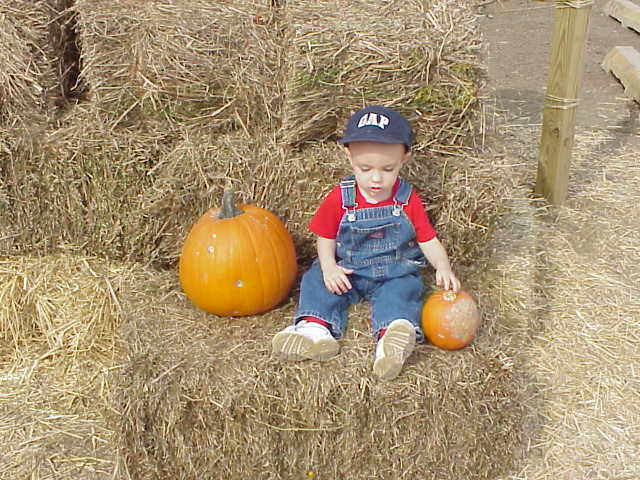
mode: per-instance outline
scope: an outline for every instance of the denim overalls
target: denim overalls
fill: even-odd
[[[342,197],[342,207],[345,211],[339,227],[336,243],[336,260],[339,265],[355,271],[348,276],[353,288],[343,295],[336,295],[326,289],[319,261],[317,258],[302,279],[299,306],[293,323],[305,316],[313,316],[329,323],[334,337],[339,338],[343,335],[347,325],[347,311],[349,306],[364,299],[370,302],[372,313],[372,331],[376,337],[380,330],[396,319],[407,319],[416,327],[417,341],[423,341],[424,337],[420,325],[420,316],[423,303],[424,287],[420,271],[426,265],[426,261],[417,243],[415,229],[403,209],[408,202],[412,189],[411,185],[402,180],[394,197],[393,205],[356,210],[356,183],[353,175],[340,182]]]

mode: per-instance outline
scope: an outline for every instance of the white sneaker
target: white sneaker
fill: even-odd
[[[295,361],[309,359],[323,361],[327,360],[338,354],[339,350],[339,344],[327,328],[318,323],[303,320],[294,325],[287,327],[272,338],[272,350],[283,360]]]
[[[390,380],[396,377],[400,372],[404,363],[413,351],[416,341],[416,334],[414,326],[407,319],[398,319],[390,323],[385,333],[377,344],[375,357],[375,361],[373,367],[374,373],[380,378],[386,380]]]

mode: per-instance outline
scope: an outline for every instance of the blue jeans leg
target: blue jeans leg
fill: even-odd
[[[303,276],[301,284],[299,304],[297,312],[294,319],[295,324],[304,316],[312,316],[323,320],[329,323],[331,327],[331,332],[335,338],[340,338],[344,334],[347,324],[348,316],[347,318],[348,308],[350,305],[358,302],[360,298],[357,292],[353,288],[348,292],[341,295],[336,295],[326,289],[319,261],[315,261],[310,268]]]
[[[419,274],[412,274],[401,277],[380,281],[370,296],[370,300],[372,312],[372,329],[376,338],[380,330],[387,327],[394,319],[405,319],[411,322],[416,328],[416,338],[419,343],[425,340],[420,323],[423,304],[425,287]]]

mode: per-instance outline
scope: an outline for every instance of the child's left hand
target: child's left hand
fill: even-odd
[[[450,268],[441,268],[436,271],[436,285],[447,290],[452,289],[454,292],[458,292],[460,288],[460,282]]]
[[[455,292],[458,292],[460,288],[460,282],[452,271],[448,256],[444,248],[436,236],[434,238],[426,242],[419,243],[420,248],[427,259],[436,270],[436,285],[447,290],[451,289]]]

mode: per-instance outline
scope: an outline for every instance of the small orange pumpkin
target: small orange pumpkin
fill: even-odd
[[[291,236],[280,219],[269,211],[253,205],[241,205],[236,208],[233,193],[228,191],[223,194],[223,206],[219,209],[213,208],[207,211],[192,228],[183,245],[179,262],[179,276],[183,291],[194,304],[205,311],[222,316],[240,316],[262,313],[273,308],[284,299],[294,284],[297,272],[296,254]]]
[[[431,295],[425,303],[422,312],[422,325],[423,331],[428,340],[438,347],[447,350],[454,350],[462,348],[470,344],[474,339],[480,324],[480,314],[474,299],[470,294],[461,290],[456,293],[450,290],[438,290]]]

